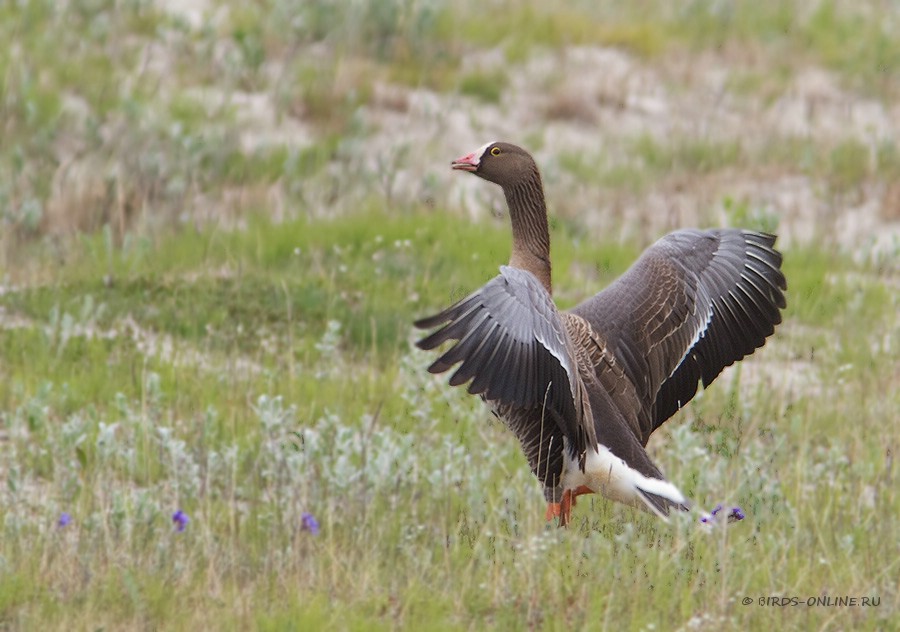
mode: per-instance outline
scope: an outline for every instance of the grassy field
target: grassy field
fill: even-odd
[[[414,2],[162,2],[127,0],[57,2],[0,3],[0,88],[0,550],[0,630],[160,629],[361,630],[392,629],[898,629],[900,617],[900,483],[893,463],[900,435],[900,154],[892,124],[900,89],[900,15],[890,2],[695,2],[677,10],[664,2]],[[412,348],[412,321],[479,287],[508,259],[510,233],[498,193],[469,175],[449,173],[448,161],[502,134],[533,149],[541,162],[551,203],[555,284],[559,305],[569,307],[622,273],[647,244],[676,226],[729,224],[779,231],[789,286],[786,320],[763,350],[723,376],[653,437],[651,452],[669,478],[707,511],[719,503],[742,506],[746,520],[701,531],[697,511],[669,522],[583,496],[566,531],[545,522],[543,497],[513,439],[476,399],[425,372],[431,357]]]

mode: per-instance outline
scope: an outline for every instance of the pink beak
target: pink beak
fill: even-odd
[[[474,152],[455,160],[451,164],[451,168],[455,170],[460,170],[472,172],[476,171],[478,169],[480,161],[480,157]]]

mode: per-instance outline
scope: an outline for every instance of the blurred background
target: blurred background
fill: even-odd
[[[399,214],[422,206],[483,216],[486,203],[502,210],[497,191],[448,171],[448,161],[494,139],[519,143],[535,153],[548,185],[551,210],[560,220],[622,239],[650,240],[674,227],[753,221],[781,231],[783,243],[822,241],[864,256],[897,250],[900,216],[900,105],[900,7],[891,0],[798,2],[701,1],[553,2],[491,0],[267,1],[86,0],[74,2],[3,3],[0,14],[4,50],[0,55],[3,137],[0,153],[0,211],[3,261],[28,242],[52,242],[63,250],[71,237],[108,227],[117,240],[211,222],[231,227],[249,212],[281,218],[343,216],[374,205]]]

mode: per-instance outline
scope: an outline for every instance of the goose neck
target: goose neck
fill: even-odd
[[[536,168],[531,177],[504,189],[509,210],[512,227],[513,241],[510,265],[530,272],[535,275],[549,293],[552,291],[551,278],[550,247],[549,231],[546,207],[541,179]]]

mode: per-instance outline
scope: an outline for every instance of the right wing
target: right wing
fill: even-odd
[[[579,372],[575,351],[563,321],[547,291],[531,273],[517,268],[501,266],[499,275],[475,292],[437,315],[417,321],[415,326],[426,330],[443,324],[441,329],[417,342],[419,349],[430,350],[449,340],[459,341],[428,367],[431,373],[442,373],[461,363],[448,382],[454,386],[471,381],[468,391],[482,396],[502,409],[537,410],[544,414],[526,415],[530,422],[510,425],[524,446],[543,443],[547,421],[555,422],[559,434],[566,438],[571,455],[582,463],[587,446],[595,446],[596,438],[587,394]]]

